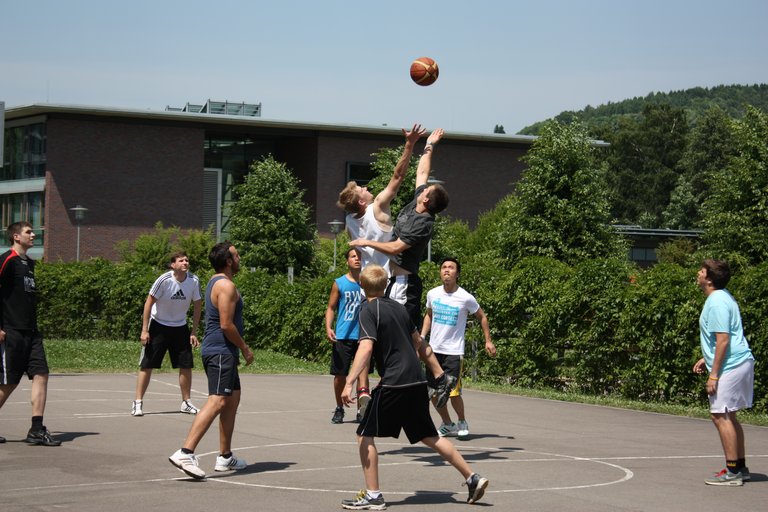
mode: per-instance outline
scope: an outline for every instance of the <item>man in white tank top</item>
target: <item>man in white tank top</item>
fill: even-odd
[[[372,240],[387,242],[393,240],[393,231],[390,207],[392,200],[396,197],[400,187],[406,175],[415,143],[424,135],[425,131],[420,125],[415,124],[411,131],[402,130],[405,140],[403,152],[395,168],[387,187],[374,197],[367,189],[352,181],[341,191],[337,205],[346,211],[346,228],[352,240],[359,239]],[[389,264],[390,260],[388,255],[368,247],[360,248],[362,260],[362,268],[372,263],[383,266],[390,275]]]

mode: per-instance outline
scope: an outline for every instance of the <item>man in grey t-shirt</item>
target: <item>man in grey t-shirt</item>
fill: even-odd
[[[432,153],[444,134],[443,129],[437,129],[429,135],[417,168],[416,187],[413,201],[406,205],[398,215],[394,228],[394,240],[387,242],[381,242],[360,239],[349,242],[352,247],[369,247],[389,255],[391,259],[390,266],[391,278],[385,294],[405,306],[414,325],[420,326],[422,322],[421,309],[421,301],[423,286],[418,274],[419,266],[432,235],[435,215],[447,207],[449,199],[446,190],[439,184],[428,184],[431,167]],[[445,379],[442,371],[428,344],[422,342],[419,348],[419,356],[425,363],[436,381],[434,387],[438,388],[438,403],[447,401],[442,392]]]

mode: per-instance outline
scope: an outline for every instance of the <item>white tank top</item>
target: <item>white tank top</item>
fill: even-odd
[[[391,225],[388,230],[383,230],[375,218],[373,204],[369,204],[362,218],[356,218],[354,214],[347,214],[346,219],[346,228],[352,240],[358,239],[358,238],[380,242],[387,242],[393,240],[393,231]],[[389,256],[381,252],[375,250],[369,247],[360,248],[362,259],[361,263],[363,268],[372,263],[384,267],[389,276],[390,274]]]

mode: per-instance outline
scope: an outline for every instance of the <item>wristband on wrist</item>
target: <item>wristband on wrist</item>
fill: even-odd
[[[707,378],[710,380],[716,381],[719,380],[719,377],[711,376],[711,375]]]

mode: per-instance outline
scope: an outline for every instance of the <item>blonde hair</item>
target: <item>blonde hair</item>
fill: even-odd
[[[359,204],[358,206],[359,196],[357,190],[357,183],[354,181],[350,181],[339,194],[339,198],[336,205],[349,213],[359,213]]]
[[[388,275],[385,269],[378,265],[372,264],[365,267],[362,272],[360,278],[360,284],[366,293],[366,297],[371,298],[382,296],[387,286],[388,279]]]

